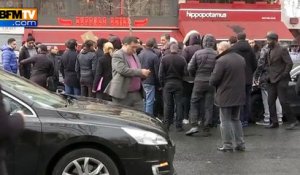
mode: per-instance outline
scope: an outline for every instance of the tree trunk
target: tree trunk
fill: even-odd
[[[131,13],[131,9],[132,1],[131,0],[127,0],[127,11],[129,23],[129,35],[132,36],[132,26]]]

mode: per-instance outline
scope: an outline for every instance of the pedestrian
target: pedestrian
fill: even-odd
[[[20,64],[22,65],[27,64],[31,64],[33,65],[31,74],[30,79],[33,82],[45,88],[47,88],[47,78],[53,76],[54,72],[54,67],[52,62],[48,59],[47,54],[47,46],[41,44],[38,49],[38,54],[21,61]]]
[[[138,58],[136,54],[136,50],[138,46],[138,42],[136,37],[130,36],[124,38],[122,48],[114,53],[112,59],[112,71],[113,77],[111,81],[105,90],[105,92],[111,96],[114,103],[123,105],[133,107],[140,110],[142,109],[142,95],[143,93],[141,79],[149,76],[150,70],[145,69],[141,69],[141,66]]]
[[[196,34],[200,35],[200,33],[199,32],[195,30],[192,30],[188,32],[185,36],[183,40],[183,43],[186,47],[189,46],[189,42],[190,44],[189,40],[191,35]]]
[[[61,65],[60,70],[62,74],[64,81],[65,88],[65,92],[66,94],[79,96],[81,94],[80,87],[80,83],[76,73],[75,68],[77,57],[78,55],[76,50],[77,46],[77,43],[75,39],[69,39],[66,44],[67,48],[65,52],[63,54],[61,60]]]
[[[288,85],[289,80],[290,82],[290,72],[292,68],[293,64],[291,58],[287,49],[282,47],[278,43],[278,34],[272,32],[268,32],[267,37],[268,46],[270,50],[268,54],[264,64],[260,64],[260,66],[266,66],[268,71],[267,83],[268,91],[268,102],[270,114],[270,124],[266,128],[279,128],[279,122],[277,117],[276,108],[276,101],[277,97],[278,97],[282,107],[284,113],[285,113],[289,123],[291,123],[287,127],[288,130],[293,129],[298,125],[298,121],[291,111],[287,97]]]
[[[30,34],[29,34],[25,44],[24,45],[20,50],[19,57],[19,63],[23,60],[28,58],[31,57],[35,56],[37,54],[37,50],[35,44],[35,38]],[[20,76],[25,77],[25,78],[30,79],[31,71],[32,64],[20,64]]]
[[[260,55],[260,51],[261,51],[259,46],[255,40],[249,40],[248,42],[252,49],[255,55],[257,61],[259,59]]]
[[[5,70],[12,73],[17,74],[18,70],[18,63],[16,55],[14,51],[16,49],[17,45],[16,40],[13,38],[9,38],[7,42],[7,45],[5,45],[1,48],[2,54],[2,61],[4,70]]]
[[[118,36],[114,36],[114,35],[110,37],[109,37],[108,41],[112,43],[114,47],[115,52],[116,51],[121,49],[122,48],[122,44],[121,40]]]
[[[104,38],[101,38],[97,40],[97,50],[96,51],[97,61],[98,63],[99,59],[103,57],[104,55],[103,49],[104,45],[104,44],[108,42],[108,40]]]
[[[94,41],[90,40],[86,40],[83,46],[84,46],[82,50],[79,54],[75,65],[75,70],[77,73],[80,81],[81,91],[81,95],[85,97],[92,97],[92,91],[96,70],[97,62],[97,58],[94,47],[95,45]]]
[[[168,34],[164,34],[161,36],[161,40],[162,48],[161,46],[162,50],[161,48],[162,56],[164,56],[169,52],[168,49],[169,51],[169,46],[171,38],[172,37]]]
[[[155,95],[156,89],[160,88],[158,77],[159,70],[160,60],[157,55],[153,49],[155,44],[155,41],[153,37],[146,42],[146,47],[141,52],[139,56],[139,59],[141,64],[141,68],[143,69],[147,69],[151,71],[151,74],[147,78],[143,80],[143,87],[145,94],[145,100],[144,111],[149,114],[152,115],[154,114],[153,109],[154,111],[154,107]]]
[[[258,61],[258,66],[256,72],[255,70],[254,79],[255,85],[259,87],[261,91],[262,99],[264,107],[264,119],[255,123],[258,125],[268,126],[270,123],[270,115],[268,101],[268,93],[267,88],[268,80],[267,80],[269,76],[268,75],[267,65],[265,63],[268,56],[269,51],[270,53],[270,49],[267,44],[266,46],[262,48],[260,57]],[[282,112],[282,108],[278,97],[276,100],[276,111],[279,125],[283,124],[283,123],[282,116],[283,118]]]
[[[54,68],[54,72],[52,77],[48,79],[48,90],[53,91],[51,92],[56,92],[59,82],[59,78],[60,62],[60,58],[58,56],[58,51],[59,51],[57,46],[51,46],[49,50],[50,50],[49,54],[47,55],[49,60],[52,62]]]
[[[1,125],[0,130],[0,174],[3,175],[8,175],[7,169],[5,161],[6,155],[6,144],[12,139],[16,139],[12,137],[14,137],[18,135],[23,130],[24,126],[24,114],[21,112],[13,113],[11,116],[10,113],[12,111],[8,111],[5,109],[9,107],[4,102],[4,101],[2,93],[0,93],[0,120]],[[0,87],[0,92],[2,91],[1,85]]]
[[[141,39],[137,37],[137,38],[139,45],[139,46],[136,51],[136,53],[139,57],[139,55],[144,48],[143,46],[143,42],[144,41],[140,40]]]
[[[93,85],[93,92],[96,93],[96,98],[103,99],[103,100],[112,101],[111,97],[108,94],[104,93],[104,91],[107,86],[112,79],[112,63],[111,65],[112,60],[112,56],[114,52],[114,48],[112,44],[113,43],[107,42],[104,44],[103,51],[104,55],[101,57],[99,59],[97,64],[95,77]]]
[[[230,45],[232,46],[238,42],[236,41],[238,41],[236,36],[230,36],[229,41]]]
[[[246,34],[242,32],[237,35],[238,42],[233,45],[231,49],[235,52],[242,56],[245,60],[246,64],[245,78],[246,76],[246,85],[245,89],[246,95],[246,102],[244,106],[241,110],[241,119],[243,127],[247,127],[248,125],[249,120],[251,116],[251,111],[250,107],[251,99],[251,92],[253,81],[253,74],[257,67],[257,60],[255,54],[252,49],[248,42],[246,40]]]
[[[235,140],[236,145],[235,149],[238,151],[245,151],[245,143],[243,133],[242,125],[240,119],[240,112],[241,106],[245,104],[246,95],[245,88],[246,83],[245,72],[246,63],[244,58],[230,49],[230,44],[226,42],[222,42],[217,45],[218,53],[216,64],[210,79],[210,85],[214,86],[216,89],[215,103],[219,106],[220,110],[220,118],[221,122],[220,127],[222,140],[223,142],[222,146],[217,149],[220,151],[233,151],[233,145],[232,140]]]
[[[194,77],[190,76],[186,76],[184,77],[183,86],[183,96],[182,100],[184,117],[183,124],[188,124],[189,122],[189,116],[191,99],[191,95],[193,90],[194,82]],[[189,36],[188,41],[188,46],[186,46],[183,50],[182,54],[188,64],[189,64],[195,52],[201,49],[202,49],[201,42],[201,38],[200,34],[196,33],[193,33]]]
[[[215,88],[209,85],[209,81],[216,62],[217,53],[214,49],[216,44],[216,40],[213,35],[208,34],[203,37],[203,45],[204,49],[197,51],[192,58],[192,59],[188,65],[188,70],[191,76],[195,77],[193,90],[192,91],[192,97],[190,103],[191,103],[190,118],[192,128],[185,134],[189,136],[195,133],[199,132],[198,125],[198,121],[204,121],[203,136],[210,136],[209,127],[212,124],[213,117],[214,97]]]
[[[161,85],[163,88],[164,110],[164,123],[169,131],[170,124],[173,124],[174,117],[174,113],[176,113],[176,126],[176,130],[179,132],[183,131],[182,123],[183,117],[182,101],[183,89],[183,79],[187,72],[186,73],[187,64],[184,58],[178,53],[179,49],[177,44],[173,43],[170,47],[170,53],[163,57],[160,65],[159,72],[159,78]],[[175,105],[176,107],[176,112],[175,111]]]

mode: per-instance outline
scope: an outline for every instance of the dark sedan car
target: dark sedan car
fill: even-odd
[[[7,153],[7,164],[10,175],[125,175],[174,175],[173,160],[175,150],[175,146],[163,128],[161,122],[148,116],[141,112],[113,105],[109,103],[90,99],[73,99],[50,93],[46,90],[28,81],[1,70],[0,73],[0,79],[3,90],[4,99],[11,113],[22,111],[25,113],[25,129],[21,135],[15,140],[8,144]]]

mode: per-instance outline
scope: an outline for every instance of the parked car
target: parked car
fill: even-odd
[[[290,80],[289,85],[287,93],[288,99],[290,103],[291,110],[295,116],[296,115],[299,119],[300,115],[300,96],[297,95],[296,92],[295,88],[297,80],[300,75],[300,66],[298,65],[293,68],[290,73],[291,77],[291,82]],[[262,101],[261,92],[259,88],[255,87],[254,86],[251,95],[251,107],[252,117],[252,121],[258,121],[262,119],[263,119],[264,109]]]
[[[173,160],[175,151],[175,147],[168,134],[163,128],[161,121],[150,117],[144,113],[120,106],[114,105],[108,102],[84,98],[70,97],[66,95],[62,96],[51,93],[28,80],[19,77],[4,71],[0,69],[0,79],[5,102],[10,113],[21,111],[25,114],[25,129],[17,139],[12,142],[8,143],[7,156],[7,163],[9,174],[14,175],[103,175],[174,175]]]

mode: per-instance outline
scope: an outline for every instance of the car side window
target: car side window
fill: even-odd
[[[19,111],[21,111],[26,115],[34,115],[29,109],[15,100],[9,97],[4,94],[3,95],[3,99],[6,111],[7,111],[11,114],[15,113]]]

